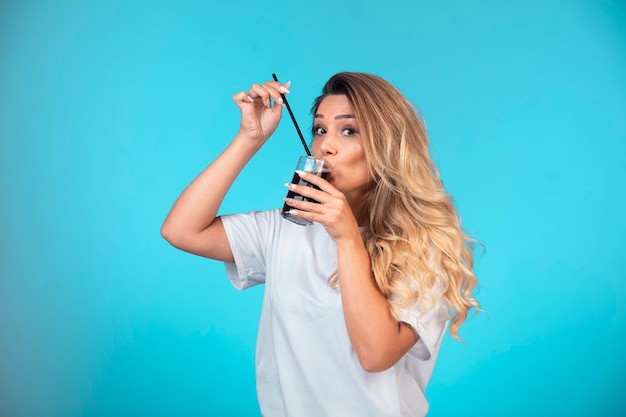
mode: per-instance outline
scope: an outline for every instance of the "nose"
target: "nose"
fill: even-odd
[[[320,153],[324,156],[331,155],[335,155],[337,150],[336,143],[336,138],[331,134],[327,133],[327,134],[320,138],[319,137],[320,145]]]

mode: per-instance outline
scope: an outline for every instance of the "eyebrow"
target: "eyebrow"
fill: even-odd
[[[354,119],[356,115],[352,114],[341,114],[336,116],[335,115],[335,120],[342,119]],[[314,118],[323,118],[325,117],[321,114],[316,114],[315,113]]]

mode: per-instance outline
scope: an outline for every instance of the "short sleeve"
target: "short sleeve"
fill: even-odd
[[[412,306],[400,309],[398,315],[398,320],[409,324],[416,332],[419,336],[419,340],[409,352],[421,360],[429,360],[431,356],[436,355],[447,326],[449,318],[449,313],[445,303],[440,300],[432,309],[425,311],[423,307],[417,303]]]
[[[221,218],[234,259],[234,263],[225,262],[225,267],[229,280],[236,289],[242,290],[265,282],[266,270],[266,257],[268,244],[272,237],[274,226],[276,222],[276,213],[272,211],[254,211],[244,214],[238,214],[223,216]]]

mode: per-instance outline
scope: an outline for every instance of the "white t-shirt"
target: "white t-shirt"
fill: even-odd
[[[432,371],[447,324],[448,316],[447,309],[440,306],[419,317],[419,311],[403,311],[400,320],[408,323],[419,333],[419,340],[404,357],[388,370],[371,374],[363,370],[349,340],[343,314],[340,290],[331,288],[326,281],[336,269],[336,246],[322,225],[300,226],[282,218],[278,209],[269,211],[223,216],[222,220],[236,263],[225,263],[228,276],[233,285],[240,290],[262,283],[266,284],[259,327],[256,352],[257,393],[262,414],[266,417],[352,417],[408,417],[425,416],[429,408],[424,392]]]

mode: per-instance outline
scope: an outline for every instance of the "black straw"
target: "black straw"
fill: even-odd
[[[310,156],[312,155],[311,152],[308,147],[300,129],[297,123],[292,111],[284,94],[280,93],[282,99],[290,115],[304,148],[307,155]],[[276,74],[272,74],[274,81],[278,81]]]

